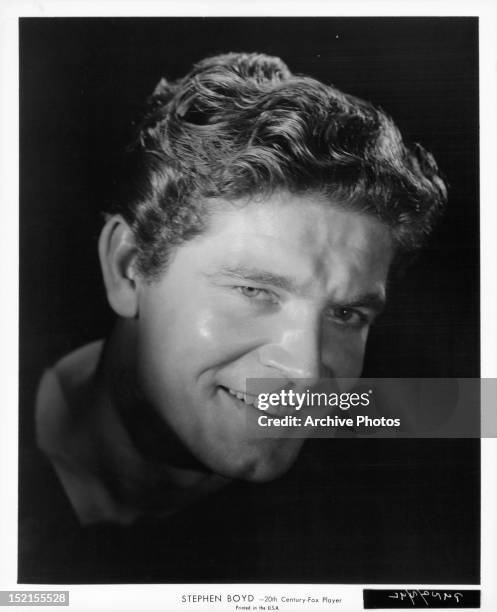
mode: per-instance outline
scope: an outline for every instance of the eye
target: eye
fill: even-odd
[[[333,313],[336,318],[341,320],[345,322],[348,322],[356,317],[358,317],[358,313],[348,308],[336,308]]]
[[[367,315],[355,309],[346,307],[337,307],[330,310],[327,314],[327,318],[330,319],[338,325],[356,328],[360,328],[368,324],[369,320]]]
[[[246,298],[254,302],[270,303],[272,304],[276,302],[276,297],[272,292],[267,289],[259,288],[251,286],[238,286],[234,288]]]
[[[243,287],[238,287],[239,291],[246,297],[251,299],[256,298],[262,294],[264,290],[258,288],[247,286],[241,286]]]

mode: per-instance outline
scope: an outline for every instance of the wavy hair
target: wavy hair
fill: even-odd
[[[398,252],[412,252],[423,244],[445,204],[447,192],[433,156],[417,144],[407,147],[392,119],[369,103],[309,77],[292,74],[281,59],[260,54],[229,53],[200,61],[184,78],[171,82],[162,78],[149,100],[134,139],[126,155],[123,187],[116,207],[132,228],[138,249],[137,265],[139,272],[149,279],[156,278],[166,266],[170,249],[206,230],[210,197],[234,200],[266,197],[276,190],[319,194],[335,204],[374,216],[389,226]]]

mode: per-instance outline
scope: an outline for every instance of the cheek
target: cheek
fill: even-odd
[[[216,349],[224,345],[229,352],[230,347],[243,346],[252,338],[256,328],[255,323],[245,316],[237,316],[236,312],[221,308],[216,304],[210,304],[206,303],[202,308],[187,314],[188,322],[188,326],[191,334],[199,339],[205,349],[216,348]]]
[[[255,316],[254,313],[240,297],[238,293],[209,287],[200,290],[196,295],[196,299],[181,308],[174,308],[170,318],[175,317],[177,330],[183,330],[185,334],[185,341],[197,343],[200,349],[207,353],[214,351],[234,356],[238,353],[249,350],[267,336],[267,324],[264,317]]]
[[[367,329],[356,332],[348,332],[328,330],[324,333],[322,348],[322,361],[327,370],[329,370],[334,377],[341,378],[356,378],[360,376],[362,368],[368,332]]]
[[[142,307],[139,322],[139,354],[144,366],[152,367],[156,372],[160,371],[168,378],[181,377],[201,374],[204,370],[217,367],[227,361],[235,359],[255,347],[260,337],[259,325],[228,302],[223,304],[205,294],[198,295],[196,300],[153,299],[145,302]]]

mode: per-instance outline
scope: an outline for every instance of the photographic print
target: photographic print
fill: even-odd
[[[454,607],[479,603],[481,572],[481,442],[479,434],[426,435],[403,399],[392,409],[368,381],[384,381],[387,396],[400,381],[480,379],[480,293],[479,20],[477,16],[133,17],[129,16],[19,17],[19,480],[17,581],[23,588],[66,589],[65,585],[173,585],[178,609],[325,609],[344,605],[328,591],[313,603],[301,585],[365,585],[376,590],[363,606],[416,603],[407,585],[426,585],[425,602],[445,586]],[[318,413],[308,389],[330,380],[329,408]],[[256,585],[287,585],[260,597],[249,589]],[[393,586],[376,605],[380,584]],[[426,403],[422,418],[436,418]],[[377,411],[360,418],[362,407]],[[228,596],[227,585],[241,585]]]

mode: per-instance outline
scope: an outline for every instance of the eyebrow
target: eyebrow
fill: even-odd
[[[223,275],[240,281],[268,285],[299,295],[305,295],[304,288],[299,285],[295,278],[274,273],[256,268],[245,266],[223,266],[213,274],[207,276]],[[331,301],[330,305],[337,307],[343,307],[352,308],[356,307],[369,308],[379,314],[385,308],[386,302],[386,297],[384,292],[367,292],[353,297],[351,299],[343,301]]]
[[[382,293],[371,292],[359,295],[341,304],[341,302],[335,305],[339,307],[356,308],[361,307],[370,309],[374,311],[378,314],[383,311],[386,305],[386,296]]]
[[[261,284],[270,285],[289,292],[301,294],[302,290],[294,278],[277,274],[267,271],[245,266],[237,266],[233,267],[227,266],[222,266],[216,273],[242,281],[247,281]]]

